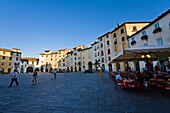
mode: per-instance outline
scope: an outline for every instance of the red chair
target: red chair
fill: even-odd
[[[116,84],[119,86],[124,86],[123,80],[122,80]]]

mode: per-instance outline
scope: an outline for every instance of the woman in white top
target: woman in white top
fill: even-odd
[[[17,78],[18,74],[17,70],[14,70],[13,74],[12,72],[11,82],[9,86],[10,87],[12,87],[13,82],[15,81],[15,82],[18,87],[18,83]]]

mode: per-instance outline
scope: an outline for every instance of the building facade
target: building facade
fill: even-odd
[[[14,55],[12,50],[1,48],[0,49],[0,73],[5,73],[3,72],[10,73],[14,70],[13,69]]]
[[[18,69],[16,70],[20,71],[20,67],[21,55],[21,49],[13,48],[12,49],[14,55],[13,64],[13,69]]]
[[[93,42],[95,43],[91,44],[92,48],[92,58],[93,68],[94,70],[98,70],[100,66],[100,59],[99,46],[99,42]]]
[[[120,53],[123,49],[128,48],[129,48],[129,44],[127,38],[128,37],[144,27],[150,23],[151,22],[126,22],[121,25],[119,23],[118,25],[114,30],[107,33],[98,38],[99,44],[100,62],[100,66],[101,66],[103,70],[110,71],[125,71],[126,69],[126,65],[130,65],[124,62],[118,63],[109,64],[109,61],[114,57]]]
[[[63,50],[58,50],[58,52],[53,52],[50,50],[45,50],[45,51],[44,53],[40,53],[39,56],[39,61],[40,71],[43,72],[50,72],[54,70],[54,69],[58,69],[64,66],[65,64],[65,62],[63,62],[63,58],[64,60],[67,55],[67,53],[71,51],[71,49],[61,49]]]
[[[156,45],[154,46],[170,45],[170,10],[167,11],[154,20],[149,24],[134,34],[132,35],[128,38],[130,47],[131,48],[146,46],[151,46]],[[140,71],[144,71],[145,67],[145,62],[143,61],[139,61],[141,62],[132,62],[134,72],[136,69],[137,71],[136,67],[140,67]],[[157,64],[155,63],[157,62],[153,62],[153,65]],[[137,66],[138,65],[140,66]]]
[[[81,62],[82,71],[88,70],[91,71],[93,70],[93,66],[92,68],[93,64],[92,63],[93,61],[92,48],[93,47],[86,47],[88,48],[81,49],[82,54],[81,59],[82,59]]]
[[[35,58],[30,58],[22,57],[20,63],[20,72],[23,73],[31,73],[29,72],[33,73],[35,71],[39,71],[40,70],[39,63],[39,59]]]
[[[82,71],[82,54],[81,50],[87,47],[83,46],[85,45],[81,46],[81,45],[77,47],[74,47],[73,50],[74,51],[72,51],[67,54],[67,59],[66,57],[67,61],[65,62],[67,62],[68,70],[72,72]]]

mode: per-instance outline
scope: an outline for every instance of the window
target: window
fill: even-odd
[[[159,45],[163,45],[163,43],[162,38],[161,38],[157,39],[158,46]]]
[[[101,56],[103,56],[103,51],[101,51]]]
[[[2,53],[5,54],[5,52]]]
[[[12,55],[12,52],[9,54]]]
[[[65,59],[63,59],[63,62],[65,62]]]
[[[40,62],[43,63],[43,61]]]
[[[100,38],[100,41],[102,41],[102,38]]]
[[[11,66],[11,63],[9,63],[9,66]]]
[[[43,58],[43,55],[42,56]]]
[[[5,60],[5,56],[3,56],[3,60]]]
[[[89,57],[90,59],[90,55],[89,53]]]
[[[34,64],[34,61],[32,61],[32,64]]]
[[[146,31],[143,31],[142,34],[143,36],[146,35]]]
[[[17,57],[19,55],[17,52]]]
[[[101,44],[101,49],[103,46],[103,44]]]
[[[77,56],[77,53],[74,53],[75,56]]]
[[[76,56],[75,59],[76,61]]]
[[[118,44],[117,43],[117,41],[114,41],[114,45]]]
[[[124,39],[126,38],[122,37],[122,42],[126,40]]]
[[[109,45],[109,39],[107,42],[107,45]]]
[[[51,56],[52,58],[52,55]]]
[[[96,51],[96,47],[95,45],[95,49]]]
[[[98,51],[98,55],[99,57],[99,53]]]
[[[124,33],[123,27],[121,30],[121,34]]]
[[[104,58],[102,58],[102,62],[104,62]]]
[[[110,36],[106,35],[106,39],[107,38]]]
[[[145,43],[144,46],[148,46],[148,43]]]
[[[90,52],[90,48],[88,51]]]
[[[159,28],[159,23],[157,23],[156,25],[155,23],[155,28]]]
[[[45,56],[48,57],[48,55]]]
[[[109,62],[111,59],[110,55],[108,58]]]
[[[23,65],[20,66],[23,67]]]
[[[71,60],[72,62],[72,57]]]
[[[83,61],[83,65],[85,65],[85,61]]]
[[[110,54],[110,49],[108,49],[108,54]]]
[[[75,64],[76,66],[76,61]]]
[[[132,37],[132,41],[135,41],[135,39],[136,38]]]
[[[63,66],[65,66],[65,63],[63,63]]]
[[[17,56],[16,61],[18,61],[18,57]]]
[[[137,27],[135,26],[133,26],[133,30],[136,31],[137,29]]]
[[[116,38],[116,33],[114,33],[114,38]]]
[[[2,67],[4,64],[5,63],[2,63]]]

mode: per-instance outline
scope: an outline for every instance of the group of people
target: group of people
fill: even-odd
[[[17,69],[14,69],[14,70],[11,77],[11,81],[9,87],[12,87],[13,82],[15,81],[17,87],[19,84],[17,79],[19,71],[18,73]],[[33,84],[31,85],[36,85],[37,83],[37,73],[36,70],[33,74],[33,79],[32,80]]]
[[[12,87],[13,82],[17,83],[16,84],[17,87],[19,84],[17,78],[19,71],[18,73],[17,69],[14,69],[14,70],[11,77],[11,81],[9,87]],[[36,70],[33,74],[32,84],[33,83],[32,85],[36,85],[37,83],[37,72]],[[52,76],[53,76],[52,79],[56,79],[56,75],[57,71],[55,70],[54,69]]]

